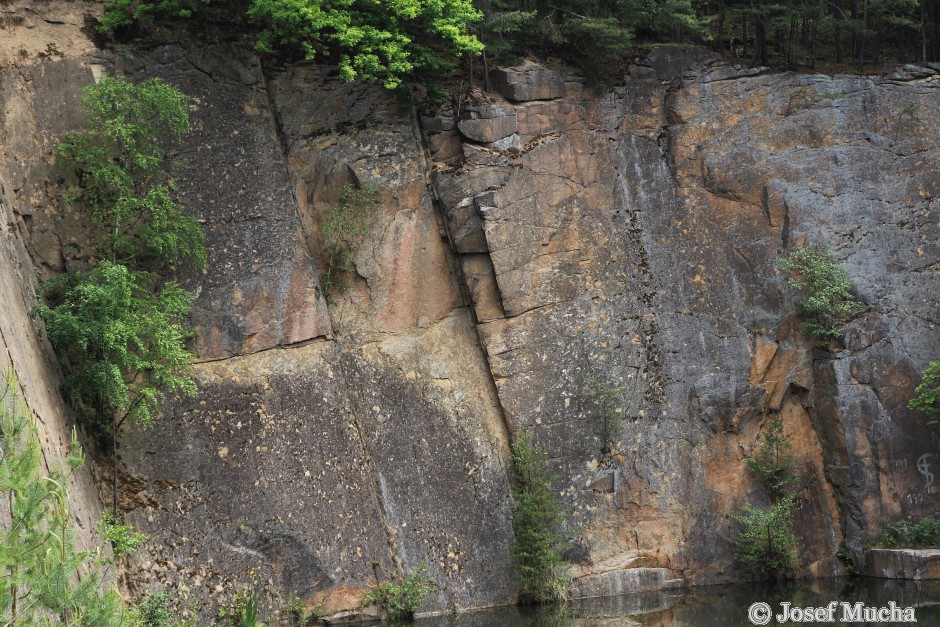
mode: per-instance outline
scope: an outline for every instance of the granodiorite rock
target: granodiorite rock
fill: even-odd
[[[78,91],[106,69],[167,79],[192,96],[193,135],[174,154],[175,183],[188,210],[205,223],[212,248],[208,273],[179,268],[181,278],[196,294],[199,398],[170,402],[155,432],[129,432],[121,449],[120,475],[128,520],[153,538],[133,562],[128,580],[135,591],[174,587],[204,601],[205,613],[249,587],[253,571],[275,606],[292,591],[308,598],[399,577],[425,563],[442,585],[429,610],[512,602],[508,429],[529,426],[561,477],[558,492],[574,508],[573,593],[582,596],[660,586],[738,580],[744,576],[732,561],[730,515],[745,502],[768,503],[744,465],[771,417],[778,415],[792,435],[801,487],[796,515],[804,573],[824,576],[842,571],[834,553],[845,543],[861,564],[861,543],[879,532],[878,521],[934,511],[936,460],[927,426],[905,407],[924,365],[938,358],[940,101],[935,71],[908,67],[886,79],[783,75],[722,65],[707,51],[664,48],[629,71],[624,85],[600,97],[585,92],[571,73],[529,63],[493,75],[503,93],[424,120],[376,87],[340,83],[309,63],[265,69],[253,54],[233,44],[168,43],[99,52],[80,27],[99,3],[44,4],[57,18],[28,26],[16,4],[0,6],[1,199],[5,224],[0,290],[11,306],[0,311],[2,339],[40,416],[55,416],[45,446],[57,448],[66,434],[49,354],[27,316],[35,281],[79,259],[84,236],[76,210],[60,207],[45,162],[59,134],[82,123]],[[847,325],[844,347],[815,348],[800,334],[776,259],[805,243],[826,246],[846,267],[866,308]],[[326,297],[321,291],[323,212],[339,201],[346,185],[378,187],[378,209],[356,254],[347,292]],[[616,428],[604,441],[589,379],[621,387]],[[88,490],[76,492],[76,511],[88,530],[98,506]]]
[[[61,2],[37,3],[16,1],[0,5],[0,303],[0,374],[12,368],[17,374],[23,399],[34,413],[46,468],[64,469],[74,421],[60,394],[61,373],[38,321],[30,315],[40,279],[62,269],[78,235],[73,215],[57,215],[52,152],[58,134],[81,127],[84,120],[78,105],[81,87],[91,81],[97,50],[82,32],[85,16],[100,15],[100,6]],[[92,530],[103,512],[90,467],[73,472],[70,483],[77,549],[92,549],[100,542]],[[0,528],[10,519],[5,498],[0,506]]]
[[[868,576],[889,579],[926,580],[935,580],[940,579],[940,549],[867,549],[865,553],[865,565],[862,573]]]
[[[861,541],[875,533],[878,518],[929,511],[933,498],[929,477],[915,468],[932,462],[917,445],[931,440],[922,419],[905,409],[919,370],[937,353],[938,234],[938,86],[936,73],[926,70],[887,80],[776,75],[719,65],[710,53],[662,50],[630,72],[624,87],[595,102],[569,89],[569,97],[513,105],[523,145],[517,152],[483,153],[465,144],[463,168],[439,168],[436,183],[457,248],[474,268],[486,268],[480,242],[485,241],[493,271],[471,270],[473,299],[487,312],[480,327],[502,403],[515,423],[532,426],[565,480],[560,486],[579,510],[575,523],[582,532],[575,583],[613,569],[630,570],[639,556],[673,569],[690,581],[719,581],[738,576],[731,561],[729,513],[764,498],[743,466],[769,416],[779,414],[792,435],[802,482],[798,520],[805,572],[822,575],[841,571],[833,553],[845,541],[861,561]],[[815,351],[794,327],[792,297],[783,287],[776,259],[787,250],[809,243],[826,246],[845,264],[867,308],[847,328],[845,351]],[[611,456],[604,456],[580,374],[622,386],[621,421]],[[506,316],[494,317],[493,293]]]

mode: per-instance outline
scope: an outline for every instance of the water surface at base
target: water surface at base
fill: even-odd
[[[755,602],[768,602],[774,615],[782,611],[781,603],[788,602],[794,607],[826,607],[831,601],[846,602],[852,606],[859,602],[868,607],[887,607],[892,600],[898,608],[913,607],[918,626],[940,626],[940,580],[918,582],[861,578],[857,579],[833,579],[791,583],[774,586],[755,585],[713,586],[574,601],[561,612],[510,607],[469,612],[457,615],[423,618],[416,623],[422,627],[561,627],[633,625],[656,627],[686,626],[693,627],[745,627],[753,624],[748,618],[748,608]],[[883,622],[841,622],[841,606],[835,612],[836,622],[812,623],[778,623],[773,617],[768,624],[899,625],[905,623]]]

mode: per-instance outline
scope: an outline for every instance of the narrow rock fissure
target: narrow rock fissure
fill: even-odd
[[[298,199],[289,166],[290,144],[284,131],[282,119],[275,104],[274,95],[272,94],[268,68],[261,64],[261,72],[264,92],[269,114],[273,123],[281,154],[282,164],[290,182],[289,189],[294,206],[296,219],[302,236],[303,251],[317,280],[317,292],[320,298],[325,299],[325,294],[322,289],[321,273],[317,263],[317,251],[311,249],[312,234],[308,233],[304,223],[303,216],[299,214],[301,205]],[[331,313],[331,308],[327,306],[326,310],[330,316],[329,333],[327,337],[331,334],[334,326]]]
[[[361,449],[366,457],[366,463],[370,469],[369,476],[373,494],[389,550],[389,554],[397,572],[396,574],[399,578],[404,577],[405,573],[395,542],[397,534],[390,524],[383,491],[379,482],[379,475],[373,461],[372,452],[364,436],[360,418],[356,410],[357,402],[350,402],[349,412],[358,438]],[[362,387],[357,385],[357,389],[353,392],[345,362],[346,351],[342,339],[335,339],[338,349],[338,364],[347,398],[351,400],[364,398]]]
[[[420,115],[415,108],[412,108],[413,127],[422,150],[423,168],[426,186],[430,190],[432,203],[442,239],[446,243],[445,250],[451,274],[460,293],[462,304],[468,311],[478,345],[482,353],[484,369],[487,375],[487,386],[496,408],[503,420],[505,441],[510,443],[517,428],[502,403],[491,365],[490,356],[480,330],[480,322],[469,284],[460,261],[460,256],[444,210],[440,196],[433,179],[429,174],[431,170],[430,149]]]
[[[359,385],[353,391],[346,365],[347,347],[342,339],[334,335],[326,339],[322,336],[300,342],[295,345],[304,345],[317,340],[334,342],[337,348],[338,365],[348,401],[348,411],[368,468],[372,494],[376,504],[391,559],[396,571],[395,575],[400,578],[405,575],[395,542],[396,534],[389,523],[387,510],[373,460],[372,452],[363,433],[362,422],[356,408],[358,399],[364,398],[363,391]],[[262,66],[262,74],[269,115],[271,116],[280,148],[283,166],[287,172],[289,180],[292,180],[289,164],[290,147],[288,139],[284,132],[282,119],[278,113],[271,90],[268,69]],[[320,285],[320,271],[316,262],[316,251],[310,249],[311,234],[307,233],[294,186],[290,184],[290,192],[294,203],[295,213],[302,234],[305,254]],[[326,307],[331,316],[330,325],[331,332],[334,326],[332,318],[332,308]],[[322,290],[318,287],[321,298],[325,297]],[[272,348],[286,348],[284,345]],[[377,571],[376,578],[381,579]]]

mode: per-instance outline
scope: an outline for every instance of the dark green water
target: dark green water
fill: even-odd
[[[646,626],[743,627],[753,625],[748,618],[748,609],[752,603],[761,601],[769,604],[775,616],[781,609],[780,602],[790,602],[793,607],[823,607],[832,601],[861,602],[868,607],[887,607],[889,601],[894,601],[898,607],[914,607],[917,625],[940,626],[940,580],[919,582],[869,579],[835,579],[801,582],[773,587],[754,585],[715,586],[586,600],[572,603],[561,614],[544,611],[528,611],[517,608],[500,608],[464,613],[459,615],[424,618],[415,623],[422,627],[542,627],[641,625]],[[836,625],[898,625],[907,623],[826,622],[804,623],[777,623],[773,617],[767,625],[790,624]],[[837,620],[841,615],[841,608],[834,613]]]

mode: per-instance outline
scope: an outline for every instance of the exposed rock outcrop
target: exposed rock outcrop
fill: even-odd
[[[50,451],[64,442],[65,413],[55,392],[56,368],[28,312],[37,278],[61,271],[79,258],[83,233],[76,209],[60,208],[48,161],[57,136],[80,125],[79,90],[105,71],[164,78],[192,96],[193,133],[173,156],[175,183],[184,204],[207,228],[211,253],[206,274],[180,267],[180,279],[195,292],[199,398],[169,403],[155,432],[129,432],[120,453],[126,519],[153,539],[133,561],[128,580],[138,592],[170,585],[201,600],[206,611],[258,580],[273,598],[295,592],[311,601],[404,575],[425,564],[442,585],[429,610],[494,605],[513,601],[508,453],[509,431],[528,425],[560,474],[559,492],[574,509],[573,592],[581,596],[742,578],[732,561],[730,512],[767,499],[743,465],[772,416],[780,416],[792,437],[801,481],[797,519],[804,573],[839,574],[835,552],[845,543],[860,562],[862,542],[878,533],[878,520],[934,511],[934,442],[921,417],[905,409],[920,370],[939,354],[940,88],[935,70],[908,67],[887,78],[800,76],[726,66],[705,50],[666,47],[629,71],[623,86],[597,97],[565,70],[528,63],[493,73],[494,95],[422,118],[377,87],[342,83],[310,63],[268,68],[238,43],[171,42],[104,52],[80,28],[97,3],[43,4],[66,17],[26,24],[24,4],[0,7],[6,39],[0,49],[0,198],[4,214],[0,292],[11,306],[0,309],[2,340],[39,415],[55,417],[46,437]],[[776,259],[806,243],[825,246],[845,265],[866,308],[847,325],[844,346],[814,347],[799,331]],[[323,294],[323,209],[339,202],[346,185],[377,187],[379,206],[343,293]],[[592,380],[621,387],[615,428],[606,435],[592,403]],[[98,508],[87,477],[76,493],[77,515],[88,530]],[[53,52],[36,41],[67,41]]]

